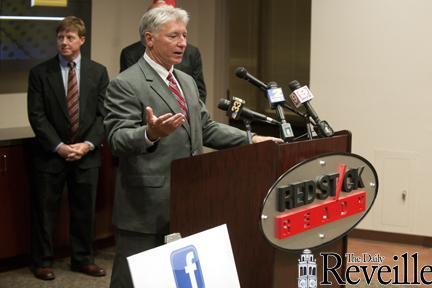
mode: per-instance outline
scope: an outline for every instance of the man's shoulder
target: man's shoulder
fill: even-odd
[[[187,69],[195,69],[195,65],[197,65],[197,63],[201,62],[201,55],[199,49],[191,44],[187,44],[186,48],[184,53],[182,63],[177,67],[188,73],[192,73],[195,71],[190,71]]]
[[[190,50],[188,51],[195,53],[199,53],[199,51],[198,47],[197,47],[192,44],[188,43],[186,47],[186,50]]]
[[[85,65],[87,65],[92,68],[98,70],[106,70],[106,67],[102,64],[91,59],[86,57],[82,57],[81,60],[81,62]]]
[[[129,45],[122,49],[122,53],[127,53],[140,52],[144,53],[145,48],[141,41],[138,41],[134,43],[130,45]]]
[[[127,69],[123,71],[113,78],[113,82],[114,80],[122,82],[124,81],[127,82],[140,82],[142,78],[141,78],[143,74],[148,73],[149,69],[146,64],[145,66],[145,60],[144,62],[143,60],[141,64],[139,64],[140,60]]]
[[[54,67],[59,63],[58,60],[57,56],[54,57],[37,64],[31,68],[31,71],[36,71],[41,72],[39,71],[46,70],[47,68]]]

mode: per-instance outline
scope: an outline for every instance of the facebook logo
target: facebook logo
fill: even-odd
[[[171,263],[173,272],[175,277],[176,283],[177,288],[205,288],[205,286],[199,260],[198,255],[196,248],[192,245],[176,250],[171,253]]]

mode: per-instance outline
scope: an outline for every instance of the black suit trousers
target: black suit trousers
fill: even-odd
[[[40,267],[48,267],[52,265],[53,255],[53,237],[54,229],[57,223],[57,216],[65,184],[67,185],[68,195],[70,230],[70,244],[72,249],[71,258],[71,265],[77,265],[94,263],[93,249],[92,247],[94,231],[94,211],[96,198],[99,168],[80,169],[75,163],[71,162],[66,164],[66,168],[60,173],[50,173],[34,169],[32,177],[32,254],[33,266]]]
[[[118,229],[115,232],[116,250],[113,264],[110,288],[134,288],[127,260],[128,257],[136,254],[159,246],[164,244],[164,235],[156,234],[148,234]]]

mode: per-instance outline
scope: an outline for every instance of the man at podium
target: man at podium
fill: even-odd
[[[143,16],[140,22],[140,32],[146,44],[145,54],[138,62],[112,80],[108,88],[105,105],[107,113],[104,123],[112,151],[119,159],[113,220],[116,230],[116,250],[110,287],[133,287],[127,263],[126,257],[163,244],[163,237],[169,230],[170,165],[173,160],[193,156],[201,153],[204,145],[216,149],[220,149],[248,143],[247,135],[244,131],[213,121],[199,97],[197,86],[192,77],[174,68],[173,65],[180,63],[187,44],[186,40],[187,32],[186,28],[189,18],[186,11],[169,6],[165,6],[148,10]],[[282,139],[253,135],[252,143],[270,140],[282,143]]]

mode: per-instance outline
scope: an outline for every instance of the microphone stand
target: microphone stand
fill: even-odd
[[[308,116],[294,108],[285,103],[284,102],[283,107],[298,115],[303,118],[304,118],[306,126],[307,131],[307,135],[310,140],[313,139],[311,127],[310,127],[311,125],[315,126],[315,124]]]
[[[246,130],[249,144],[252,144],[252,134],[251,121],[245,118],[244,117],[243,122],[244,123]]]
[[[284,102],[283,107],[298,115],[303,118],[305,118],[308,122],[308,116],[294,108],[285,103]]]
[[[313,138],[312,131],[310,123],[306,123],[307,133],[309,139],[312,140]]]
[[[276,107],[276,112],[281,123],[280,126],[281,137],[285,143],[288,143],[293,137],[294,135],[291,126],[285,119],[283,108],[283,106],[279,104],[277,104]]]

